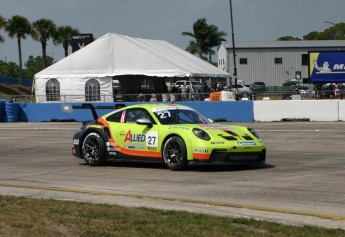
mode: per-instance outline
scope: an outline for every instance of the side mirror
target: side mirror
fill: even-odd
[[[141,118],[143,119],[138,119],[136,122],[137,124],[142,125],[146,125],[150,128],[153,126],[151,121],[150,120],[146,118]]]

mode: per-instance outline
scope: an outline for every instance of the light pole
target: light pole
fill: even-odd
[[[230,8],[230,18],[231,22],[232,38],[233,53],[233,57],[234,69],[233,76],[235,79],[235,88],[237,88],[237,74],[236,59],[235,46],[234,31],[233,22],[232,5],[232,0],[229,0]]]

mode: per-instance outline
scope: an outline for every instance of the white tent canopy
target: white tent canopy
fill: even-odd
[[[60,87],[60,92],[62,96],[66,95],[73,96],[82,95],[83,98],[75,99],[71,101],[78,101],[85,100],[85,84],[88,79],[97,79],[100,84],[100,94],[112,95],[112,79],[114,76],[131,75],[142,75],[152,77],[216,77],[227,78],[231,75],[227,73],[191,54],[165,41],[157,40],[134,38],[122,35],[112,33],[108,33],[90,44],[47,68],[41,71],[35,75],[35,89],[37,102],[47,101],[46,94],[47,81],[51,79],[56,79]]]

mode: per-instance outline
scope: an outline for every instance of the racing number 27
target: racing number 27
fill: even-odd
[[[146,146],[149,147],[158,147],[158,132],[154,131],[150,131],[146,133]]]

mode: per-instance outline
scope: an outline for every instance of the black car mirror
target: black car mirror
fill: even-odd
[[[140,118],[142,119],[138,119],[136,122],[137,124],[142,125],[146,125],[151,128],[152,127],[152,123],[149,119],[145,118]]]

